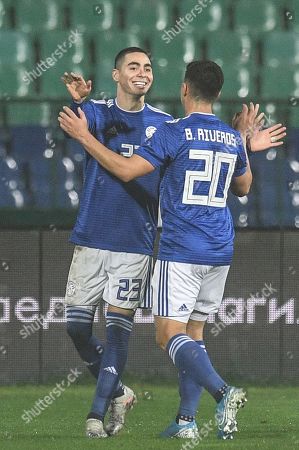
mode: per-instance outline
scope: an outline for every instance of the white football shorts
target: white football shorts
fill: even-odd
[[[73,257],[69,272],[66,290],[65,300],[65,304],[71,306],[87,306],[98,305],[102,299],[111,305],[126,309],[147,308],[151,308],[151,293],[150,284],[152,272],[152,256],[132,253],[119,252],[90,248],[77,245],[74,250]]]
[[[163,317],[185,323],[189,322],[189,319],[201,321],[205,321],[210,313],[214,313],[218,311],[222,300],[226,280],[230,266],[218,266],[200,265],[168,261],[157,260],[152,281],[153,301],[153,315]]]

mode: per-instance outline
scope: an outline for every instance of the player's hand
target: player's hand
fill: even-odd
[[[274,126],[264,129],[260,130],[260,129],[256,130],[250,138],[250,143],[251,151],[254,152],[262,151],[269,148],[280,146],[284,143],[282,139],[286,136],[286,127],[282,126],[282,124],[275,124]]]
[[[251,101],[248,108],[247,104],[243,104],[242,111],[235,114],[232,120],[232,126],[240,132],[242,136],[248,139],[258,130],[263,126],[263,121],[264,113],[260,113],[258,116],[259,104],[254,105]]]
[[[89,132],[88,125],[86,117],[84,113],[79,106],[78,111],[79,117],[69,108],[66,106],[64,106],[62,111],[59,114],[58,120],[61,128],[73,138],[81,142],[81,139],[84,139]]]
[[[90,93],[91,92],[92,84],[91,79],[86,82],[82,76],[78,74],[72,73],[74,72],[69,73],[65,72],[62,78],[61,78],[64,83],[65,84],[68,91],[72,97],[74,101],[80,102],[84,100]]]

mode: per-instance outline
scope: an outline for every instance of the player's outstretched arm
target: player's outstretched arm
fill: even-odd
[[[247,105],[243,105],[242,111],[234,115],[231,125],[243,134],[246,133],[246,137],[247,147],[253,152],[263,151],[269,148],[279,146],[283,144],[283,139],[286,135],[286,128],[281,124],[276,124],[270,128],[263,129],[264,123],[264,113],[258,114],[259,110],[259,104],[254,105],[251,101],[248,109]]]
[[[78,74],[65,72],[62,78],[61,78],[65,85],[73,100],[74,101],[79,103],[83,102],[90,93],[91,92],[92,84],[91,79],[86,82],[82,76]]]
[[[249,139],[249,147],[252,152],[257,152],[265,150],[271,148],[283,145],[283,140],[286,135],[286,128],[281,124],[275,124],[274,126],[264,129],[259,129],[254,131],[252,135]]]
[[[147,174],[151,172],[155,169],[150,163],[140,156],[134,155],[129,158],[124,157],[110,150],[101,143],[89,132],[86,117],[81,108],[78,108],[79,117],[69,108],[65,106],[63,108],[64,111],[59,114],[58,120],[62,129],[69,135],[81,143],[87,151],[92,156],[107,170],[120,179],[125,182],[131,181],[133,179]]]
[[[230,188],[233,194],[239,197],[240,197],[244,196],[248,194],[250,190],[252,182],[252,174],[251,170],[250,163],[245,146],[244,145],[244,150],[246,157],[246,169],[245,173],[239,176],[237,176],[233,177],[231,183]]]
[[[239,197],[245,196],[249,193],[252,181],[252,175],[250,167],[250,165],[249,164],[246,171],[243,175],[236,177],[233,178],[231,184],[230,188],[233,194]]]
[[[259,104],[254,105],[251,101],[249,107],[245,104],[242,105],[242,111],[235,114],[232,120],[232,126],[241,133],[242,137],[247,141],[249,137],[253,134],[253,130],[260,128],[265,113],[261,113],[258,115],[259,108]]]
[[[263,119],[263,114],[258,115],[259,105],[255,105],[251,102],[248,108],[247,104],[243,104],[242,112],[235,115],[233,119],[233,125],[240,133],[242,138],[243,144],[243,151],[245,152],[246,160],[246,169],[245,173],[239,176],[234,177],[231,182],[230,188],[233,194],[239,197],[246,195],[249,193],[252,182],[252,174],[250,164],[247,153],[246,148],[246,139],[250,128],[255,122],[259,122]]]

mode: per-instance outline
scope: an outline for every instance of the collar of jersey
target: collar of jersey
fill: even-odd
[[[122,108],[118,105],[117,100],[115,97],[115,101],[114,99],[116,107],[122,111],[123,111],[127,113],[138,113],[143,111],[145,107],[145,102],[142,108],[140,110],[136,111],[129,111]]]
[[[197,112],[195,111],[189,114],[189,115],[184,118],[187,118],[189,117],[193,114],[198,114],[211,116],[215,116],[215,114],[211,113]]]

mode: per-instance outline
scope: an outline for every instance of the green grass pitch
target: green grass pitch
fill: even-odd
[[[200,449],[232,449],[241,450],[252,449],[291,450],[299,449],[299,422],[298,387],[249,387],[247,406],[238,413],[239,431],[233,441],[220,441],[216,439],[213,417],[215,407],[214,402],[206,392],[203,396],[197,419],[198,425],[204,426],[205,430],[200,441],[192,444],[192,440],[162,439],[157,436],[163,430],[175,415],[178,402],[178,395],[174,384],[130,383],[138,395],[138,403],[132,411],[128,413],[125,427],[118,436],[97,440],[85,439],[84,432],[85,417],[88,412],[94,389],[92,385],[73,384],[65,392],[27,425],[21,417],[25,410],[31,409],[39,398],[43,399],[53,389],[54,385],[0,387],[1,409],[0,436],[0,449],[7,450],[81,450],[95,449],[120,450],[162,450],[191,448]],[[191,442],[189,447],[182,447],[187,442]]]

